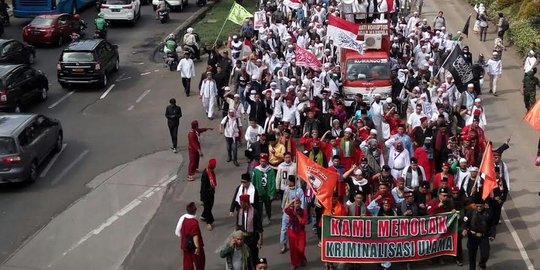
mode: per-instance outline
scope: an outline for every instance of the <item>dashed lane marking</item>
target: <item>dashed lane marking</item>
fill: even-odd
[[[504,220],[505,224],[510,232],[512,237],[514,240],[525,263],[527,267],[527,270],[535,270],[535,268],[530,259],[526,251],[524,246],[517,233],[510,220],[509,219],[504,207],[503,207],[501,212],[502,216],[503,221]]]
[[[86,156],[89,152],[90,151],[86,150],[83,152],[74,160],[66,167],[65,167],[59,175],[52,181],[51,180],[51,185],[53,186],[60,182],[60,181],[72,168]]]
[[[115,85],[116,84],[112,84],[100,97],[100,99],[104,99],[114,87]]]
[[[143,73],[142,73],[139,75],[144,76],[152,73],[150,72],[145,72]]]
[[[73,91],[69,91],[71,92],[66,93],[64,96],[54,103],[47,108],[51,109],[55,107],[70,96],[75,92]]]
[[[47,266],[47,268],[52,268],[58,261],[77,248],[87,241],[92,237],[101,233],[105,229],[113,224],[123,216],[124,216],[134,209],[139,205],[145,200],[149,198],[164,187],[170,183],[176,180],[178,176],[174,175],[169,178],[169,175],[164,177],[155,185],[149,188],[136,198],[121,209],[115,213],[96,228],[89,232],[67,250],[63,252],[61,257],[56,259],[52,263]]]
[[[47,174],[64,150],[66,148],[67,144],[63,144],[61,150],[52,157],[52,158],[47,165],[43,170],[40,175],[40,178],[42,178],[46,176]]]
[[[149,89],[145,91],[137,98],[136,103],[140,103],[138,102],[142,101],[143,98],[150,93],[151,89]]]

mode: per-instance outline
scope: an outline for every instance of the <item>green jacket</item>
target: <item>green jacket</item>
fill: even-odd
[[[227,265],[226,269],[231,269],[229,265],[232,265],[232,259],[234,254],[235,248],[230,245],[231,244],[227,244],[221,249],[220,253],[220,257],[226,259]],[[239,249],[241,249],[242,257],[242,269],[240,270],[250,270],[252,269],[251,265],[250,252],[249,248],[245,244]]]
[[[169,51],[174,52],[175,52],[177,47],[177,44],[174,40],[170,39],[165,42],[165,45],[166,47]]]
[[[260,197],[266,198],[264,197],[274,198],[276,194],[276,183],[275,185],[276,174],[275,170],[268,167],[268,172],[267,170],[266,175],[267,181],[266,188],[263,188],[262,184],[263,174],[264,174],[260,165],[253,170],[253,175],[252,182],[256,189]]]
[[[106,20],[100,17],[99,17],[95,19],[95,23],[96,29],[100,30],[104,30],[107,24]]]
[[[536,87],[540,87],[540,83],[538,78],[536,77],[532,71],[530,71],[524,74],[523,83],[523,87],[525,90],[534,91],[536,90]]]

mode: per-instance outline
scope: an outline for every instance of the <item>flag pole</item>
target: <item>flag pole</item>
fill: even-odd
[[[226,23],[229,19],[229,18],[234,6],[234,2],[233,5],[231,8],[227,17],[224,21],[222,26],[217,36],[215,42],[214,40],[214,44],[215,46],[223,30]]]
[[[440,67],[437,74],[436,73],[435,78],[436,76],[437,78],[440,73],[442,68],[444,68],[444,66],[446,63],[448,59],[452,54],[456,47],[457,46],[459,46],[457,43],[452,49],[445,59],[441,66]],[[445,70],[446,72],[446,69]]]

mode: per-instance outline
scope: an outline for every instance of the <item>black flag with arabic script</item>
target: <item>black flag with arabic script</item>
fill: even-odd
[[[462,33],[462,34],[467,36],[468,37],[469,28],[470,24],[471,15],[470,14],[463,28]]]
[[[452,75],[454,79],[454,82],[458,90],[461,92],[465,91],[468,83],[472,82],[474,78],[472,67],[463,57],[463,53],[459,45],[455,45],[454,49],[450,53],[443,64],[444,69],[449,71]]]

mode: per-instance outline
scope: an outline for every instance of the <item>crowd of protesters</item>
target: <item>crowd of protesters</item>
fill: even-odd
[[[462,267],[464,258],[468,258],[469,269],[485,269],[489,254],[489,241],[493,241],[503,205],[510,190],[509,170],[502,158],[511,140],[496,148],[486,139],[485,128],[489,121],[480,94],[488,92],[497,95],[497,80],[502,72],[501,56],[504,48],[495,46],[491,59],[485,60],[482,54],[475,62],[460,33],[447,32],[444,14],[441,10],[432,22],[422,18],[419,11],[424,1],[417,1],[416,9],[410,5],[400,6],[395,2],[390,10],[386,1],[365,0],[361,1],[305,1],[296,9],[283,2],[260,2],[260,9],[267,12],[265,25],[256,30],[251,19],[246,20],[240,34],[230,38],[228,51],[211,50],[206,71],[201,77],[201,93],[207,94],[204,84],[213,80],[215,87],[215,105],[222,113],[219,130],[225,138],[228,162],[240,167],[239,159],[244,155],[249,163],[231,199],[230,215],[235,217],[236,231],[227,240],[220,253],[226,261],[227,269],[253,269],[259,262],[259,250],[266,239],[263,228],[274,221],[280,224],[280,254],[290,252],[291,270],[304,266],[312,259],[304,253],[308,227],[321,239],[321,216],[325,210],[307,184],[296,176],[296,154],[298,150],[318,164],[339,174],[339,180],[334,192],[332,214],[342,216],[420,216],[459,211],[461,219],[457,255],[451,260]],[[342,74],[336,47],[325,34],[327,13],[357,22],[391,21],[391,38],[390,65],[393,81],[392,94],[385,98],[369,89],[363,93],[358,93],[350,106],[346,106],[340,91]],[[474,67],[476,80],[460,89],[451,73],[442,68],[445,59],[455,46],[463,46],[463,57]],[[216,185],[213,159],[203,175],[201,196],[205,209],[202,219],[211,231],[214,218],[211,213]],[[484,202],[481,197],[484,180],[479,169],[485,147],[492,147],[498,185]],[[296,65],[294,43],[310,51],[323,63],[320,71]],[[531,50],[524,67],[524,87],[530,89],[536,70],[536,53]],[[481,7],[477,7],[477,24],[481,40],[485,42],[486,25],[482,21],[485,14]],[[530,108],[536,99],[529,92],[525,97],[526,108]],[[507,27],[499,20],[499,36],[501,42]],[[205,104],[206,114],[213,120],[213,107]],[[468,256],[463,256],[462,239],[466,237]],[[449,258],[440,257],[430,261],[444,264]],[[489,75],[489,87],[483,86],[483,74]],[[393,264],[383,261],[381,268],[390,269]],[[337,264],[325,263],[326,269],[336,269]],[[354,11],[362,15],[339,16]],[[352,270],[359,265],[342,264]],[[196,170],[190,166],[190,181]],[[476,260],[478,248],[480,252],[479,265]],[[415,263],[405,263],[408,269]],[[239,155],[238,148],[246,148]]]

